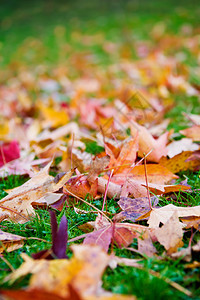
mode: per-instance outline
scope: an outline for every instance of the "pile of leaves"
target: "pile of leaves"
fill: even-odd
[[[173,130],[173,121],[165,117],[176,105],[176,97],[194,97],[199,100],[200,92],[200,85],[189,80],[192,69],[188,68],[183,58],[182,48],[187,47],[195,59],[199,60],[199,41],[198,30],[188,27],[183,28],[183,35],[177,36],[164,34],[165,29],[161,23],[155,25],[151,33],[152,42],[140,41],[132,45],[137,54],[137,59],[132,58],[126,44],[112,43],[100,36],[103,49],[108,56],[114,55],[115,61],[104,67],[97,64],[95,54],[82,52],[72,52],[68,61],[56,67],[49,74],[46,67],[41,65],[30,70],[28,66],[19,68],[17,73],[10,71],[8,75],[9,79],[0,86],[0,170],[1,182],[9,181],[10,176],[21,176],[24,181],[22,185],[5,191],[0,201],[1,243],[1,257],[12,269],[12,262],[6,260],[7,253],[23,247],[27,241],[27,237],[17,235],[6,230],[8,222],[29,224],[37,215],[39,210],[49,210],[51,214],[52,247],[33,254],[32,258],[24,253],[20,254],[24,261],[21,266],[4,278],[4,283],[8,281],[12,285],[18,279],[31,273],[30,280],[25,289],[19,289],[15,291],[1,290],[2,295],[11,299],[85,299],[135,299],[135,296],[127,296],[108,292],[103,289],[101,279],[106,268],[116,269],[118,264],[144,270],[144,261],[149,257],[160,261],[170,259],[184,262],[186,268],[197,270],[200,266],[198,255],[200,251],[200,207],[197,195],[199,190],[190,186],[186,176],[184,181],[182,175],[185,171],[198,172],[200,168],[200,118],[198,114],[184,113],[186,128]],[[81,230],[82,234],[69,239],[65,213],[70,210],[87,218],[85,223],[75,225]],[[162,279],[188,297],[192,295],[190,291],[153,270],[149,270],[152,275]],[[86,44],[99,43],[98,36],[78,35],[73,36]],[[137,259],[117,255],[119,248],[138,255]],[[192,204],[184,201],[186,193],[196,199]],[[73,253],[70,258],[65,254],[68,242]],[[56,217],[60,212],[63,216],[58,229]],[[87,214],[93,217],[89,221]],[[174,57],[173,52],[180,54]],[[113,206],[109,208],[111,201]]]

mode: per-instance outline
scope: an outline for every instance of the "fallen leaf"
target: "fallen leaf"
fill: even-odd
[[[159,162],[160,158],[167,155],[168,151],[166,147],[168,140],[169,133],[167,132],[166,132],[157,139],[154,139],[153,137],[148,130],[144,127],[134,122],[131,122],[131,133],[134,137],[137,133],[139,136],[139,156],[142,157],[144,156],[144,153],[147,154],[150,152],[152,152],[147,156],[147,160],[150,161],[155,162]]]
[[[182,217],[195,216],[200,217],[200,206],[188,207],[179,207],[172,205],[174,204],[170,204],[160,208],[152,208],[152,211],[150,212],[150,216],[148,221],[149,227],[154,228],[159,227],[160,223],[165,224],[171,218],[175,211],[176,212],[177,212],[178,217]]]
[[[185,217],[181,217],[181,221],[185,224],[186,224],[185,229],[191,228],[193,227],[198,230],[200,225],[200,216],[198,217],[196,217],[192,215],[191,216]]]
[[[89,222],[93,227],[94,225],[94,231],[90,233],[86,234],[86,237],[83,243],[86,244],[93,244],[98,245],[107,252],[112,241],[116,243],[119,248],[126,247],[132,242],[134,238],[140,235],[147,230],[147,227],[142,226],[133,224],[123,223],[112,223],[108,222],[105,218],[101,217],[97,217],[95,223]]]
[[[49,126],[52,127],[56,127],[64,125],[68,123],[69,118],[66,112],[61,110],[57,110],[51,107],[46,106],[41,102],[38,104],[40,108],[40,111],[43,115],[46,120],[47,124],[51,125]]]
[[[40,198],[44,197],[48,192],[54,192],[60,189],[69,179],[73,175],[73,170],[67,173],[62,177],[58,183],[55,183],[54,178],[48,174],[49,169],[52,162],[50,162],[47,166],[34,176],[28,181],[21,186],[14,189],[7,196],[0,200],[0,218],[14,221],[23,223],[28,221],[31,217],[35,215],[34,210],[31,204],[33,202],[40,202]]]
[[[146,167],[147,173],[147,177],[148,183],[165,184],[166,184],[172,180],[173,179],[177,179],[178,177],[170,171],[165,167],[164,167],[160,164],[147,164]],[[129,176],[133,176],[133,179],[145,182],[145,172],[144,165],[138,165],[133,168],[130,173]]]
[[[184,244],[182,241],[183,235],[183,231],[181,223],[179,221],[178,215],[176,211],[174,211],[173,215],[169,218],[167,222],[160,228],[159,227],[155,229],[154,234],[159,242],[159,243],[163,245],[167,251],[168,256],[169,255],[175,252],[177,252],[177,249],[183,246]]]
[[[193,122],[194,125],[200,125],[200,116],[195,114],[188,114],[184,112],[181,113],[188,119],[188,120]]]
[[[166,157],[162,157],[159,162],[160,165],[162,165],[173,173],[177,173],[177,172],[189,170],[193,171],[197,169],[199,165],[199,161],[198,156],[196,157],[192,157],[195,159],[189,159],[194,155],[192,154],[196,152],[189,151],[185,151],[181,153],[174,156],[173,158],[169,159]]]
[[[192,142],[192,139],[188,138],[182,138],[182,139],[178,141],[174,141],[167,145],[168,153],[168,157],[170,158],[174,158],[172,157],[176,156],[184,151],[194,151],[199,149],[199,146],[195,143]]]
[[[115,216],[115,220],[119,221],[120,220],[130,220],[133,222],[135,222],[137,218],[146,213],[150,211],[151,209],[149,206],[149,201],[147,197],[139,198],[135,198],[135,199],[124,197],[120,197],[120,199],[118,202],[118,203],[122,210],[122,212],[121,212],[116,215]],[[154,208],[158,203],[159,199],[156,197],[151,197],[151,202]]]
[[[109,162],[110,160],[108,155],[101,157],[96,156],[94,160],[92,160],[92,161],[89,168],[89,172],[87,178],[87,179],[89,182],[93,182],[95,181],[97,177],[109,164]]]
[[[30,176],[28,177],[33,177],[35,175],[34,168],[39,165],[42,164],[46,164],[44,163],[49,162],[50,159],[46,158],[47,159],[34,159],[35,155],[30,155],[25,158],[21,158],[11,161],[0,168],[0,177],[5,177],[11,175],[23,175],[27,174]]]
[[[179,130],[181,131],[179,132],[188,138],[190,138],[194,141],[200,141],[200,127],[199,125],[195,125],[191,127],[183,130]]]
[[[110,181],[108,187],[107,193],[107,197],[111,199],[112,198],[114,198],[119,199],[121,192],[121,186],[117,184]],[[105,192],[108,181],[109,180],[102,178],[104,177],[98,177],[98,192],[104,194]]]
[[[32,274],[30,281],[28,290],[38,289],[49,293],[53,293],[64,298],[70,296],[69,283],[76,292],[80,295],[81,299],[95,299],[93,300],[101,299],[125,299],[128,297],[121,295],[117,295],[116,298],[114,294],[104,291],[101,287],[101,278],[105,269],[108,265],[111,259],[99,246],[85,245],[73,245],[72,248],[74,255],[70,260],[65,259],[55,260],[46,260],[42,259],[38,260],[33,260],[25,254],[21,254],[25,262],[21,266],[5,279],[13,282],[19,278],[28,274]],[[136,299],[130,295],[128,299]]]
[[[81,174],[79,177],[73,178],[65,184],[63,188],[63,192],[67,195],[70,195],[70,192],[77,196],[85,199],[88,196],[93,199],[95,198],[97,194],[98,185],[98,181],[97,177],[91,184],[87,181],[87,178],[84,178]]]
[[[65,297],[62,297],[54,293],[48,292],[44,290],[37,289],[25,290],[0,290],[0,295],[3,295],[7,297],[11,300],[30,300],[28,299],[40,300],[83,300],[83,298],[81,298],[73,288],[73,287],[69,285],[69,296]]]
[[[18,142],[14,140],[15,141],[13,141],[9,143],[0,144],[0,167],[1,167],[7,163],[20,157],[20,150]]]
[[[152,240],[149,232],[147,231],[142,235],[141,239],[139,236],[138,241],[138,251],[143,254],[148,255],[146,256],[150,257],[154,256],[157,251],[152,242]]]
[[[0,243],[1,241],[0,249],[0,253],[4,252],[5,251],[10,252],[20,248],[24,245],[24,242],[25,238],[21,236],[13,234],[0,230]]]

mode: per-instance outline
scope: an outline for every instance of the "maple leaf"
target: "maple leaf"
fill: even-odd
[[[18,142],[14,140],[15,141],[13,141],[9,143],[5,143],[0,145],[0,167],[1,167],[5,164],[11,161],[20,157],[20,151]]]
[[[138,225],[134,224],[122,223],[112,223],[108,222],[105,218],[101,217],[97,217],[97,218],[94,224],[94,222],[89,222],[90,225],[94,226],[94,231],[85,235],[85,239],[83,243],[84,244],[93,244],[101,246],[106,252],[107,252],[112,241],[116,243],[116,244],[119,248],[126,247],[133,241],[133,238],[137,237],[147,229],[145,226]],[[80,229],[84,228],[85,227],[81,226]]]
[[[114,198],[114,197],[118,199],[120,197],[121,191],[121,185],[114,183],[110,181],[108,187],[107,192],[107,196],[110,198]],[[107,187],[108,180],[102,177],[98,177],[98,192],[104,194],[106,190],[106,185]]]
[[[172,180],[173,179],[177,179],[178,177],[166,168],[159,164],[147,164],[146,167],[147,174],[147,178],[149,183],[161,184],[166,184]],[[130,173],[130,176],[133,176],[133,179],[136,180],[145,181],[145,170],[144,165],[138,165],[133,168]]]
[[[41,102],[39,103],[38,103],[40,111],[43,115],[45,119],[47,124],[51,126],[48,127],[56,127],[64,125],[67,123],[69,118],[66,112],[66,111],[54,109],[54,108],[46,106]]]
[[[182,153],[184,151],[194,151],[199,149],[199,146],[195,143],[192,142],[192,139],[186,138],[182,138],[182,139],[178,141],[174,141],[170,143],[167,147],[168,151],[168,157],[171,158],[172,158],[178,154]]]
[[[84,180],[84,178],[81,174],[79,177],[73,178],[66,183],[63,188],[63,192],[67,195],[70,195],[70,192],[77,196],[85,199],[86,197],[86,196],[90,195],[93,198],[95,198],[97,194],[98,182],[97,178],[93,183],[89,184],[89,183],[86,178]]]
[[[0,253],[4,252],[5,251],[10,252],[15,250],[23,246],[25,238],[18,235],[13,234],[5,232],[1,230],[0,231],[0,239],[1,243],[0,248]]]
[[[115,216],[115,220],[121,220],[119,219],[126,220],[130,220],[134,222],[135,222],[137,218],[150,211],[151,209],[149,206],[149,201],[147,197],[139,198],[131,199],[133,198],[124,197],[120,197],[120,199],[118,202],[118,203],[122,210],[122,212],[121,212],[116,215]],[[151,197],[151,202],[154,208],[157,204],[158,204],[159,200],[158,198],[154,196],[155,197]]]
[[[110,159],[108,155],[101,157],[96,156],[92,162],[90,163],[88,177],[87,175],[87,179],[89,182],[93,182],[95,181],[97,177],[109,164]]]
[[[167,251],[167,254],[171,254],[177,251],[178,248],[183,246],[185,244],[182,242],[183,232],[182,225],[180,224],[177,212],[176,210],[164,225],[160,228],[159,227],[155,229],[154,234],[159,242],[159,243],[163,245]]]
[[[67,297],[63,297],[54,293],[48,292],[44,290],[37,289],[27,290],[0,290],[0,295],[3,295],[9,297],[10,300],[30,300],[28,299],[40,300],[83,300],[83,297],[82,299],[71,285],[68,286],[69,290],[69,294]]]
[[[43,258],[47,259],[51,259],[60,258],[58,259],[68,258],[66,255],[67,244],[68,236],[67,229],[68,229],[66,217],[63,215],[58,229],[58,226],[56,217],[55,212],[51,211],[50,212],[51,220],[52,240],[52,245],[51,250],[43,250],[37,253],[32,254],[32,257],[35,259]]]
[[[189,138],[190,138],[194,141],[200,141],[200,125],[195,125],[191,127],[180,131],[180,133],[184,135]]]
[[[47,162],[51,159],[47,158],[43,159],[38,159],[34,160],[35,155],[33,154],[34,155],[30,155],[25,158],[21,158],[11,161],[10,162],[5,164],[4,166],[0,168],[0,176],[3,177],[11,175],[22,175],[27,174],[30,176],[28,177],[33,177],[35,175],[34,168],[35,167],[41,164],[43,164]]]
[[[198,169],[199,165],[198,151],[184,151],[181,153],[176,155],[170,159],[166,157],[162,157],[159,162],[160,165],[162,165],[172,172],[175,173],[182,171],[190,170],[194,171],[194,170]]]
[[[146,154],[150,152],[152,152],[147,156],[147,160],[150,161],[155,162],[159,162],[160,158],[167,155],[168,151],[166,147],[168,140],[169,133],[167,132],[162,135],[157,139],[154,139],[153,137],[148,130],[144,127],[140,125],[139,125],[135,122],[131,121],[131,132],[134,137],[137,133],[139,136],[139,156],[143,158],[144,153]]]
[[[152,257],[157,251],[152,242],[152,240],[149,232],[147,231],[142,235],[143,236],[138,238],[138,249],[139,253],[145,254],[146,255],[150,257]]]
[[[67,182],[73,173],[73,170],[67,173],[56,183],[54,177],[49,175],[48,171],[52,162],[49,163],[49,164],[28,181],[21,186],[14,189],[10,191],[9,195],[0,200],[0,219],[6,219],[15,221],[23,223],[28,221],[31,217],[35,215],[34,209],[31,204],[33,202],[39,202],[44,201],[44,196],[49,195],[46,193],[52,193],[58,190],[63,186],[65,182]],[[54,197],[48,198],[52,200],[58,199],[58,195]]]
[[[115,168],[114,170],[114,174],[123,172],[130,168],[130,166],[134,164],[135,161],[137,156],[138,146],[138,135],[136,134],[134,138],[130,137],[126,139],[116,148],[108,143],[105,143],[105,149],[106,153],[110,156],[111,160],[110,161],[109,168]]]
[[[148,221],[149,227],[154,228],[159,227],[160,222],[161,223],[164,224],[171,218],[175,211],[176,212],[177,212],[178,217],[182,217],[195,216],[200,217],[200,206],[188,207],[178,207],[171,204],[170,204],[160,208],[152,208],[151,213],[150,211],[150,216]]]
[[[75,135],[77,139],[80,138],[80,131],[78,126],[77,123],[73,122],[71,122],[63,126],[61,126],[56,129],[52,131],[47,130],[43,130],[35,139],[30,139],[38,143],[42,141],[49,140],[54,141],[59,139],[62,138],[68,134],[74,134],[74,137]]]
[[[110,300],[115,299],[123,300],[124,299],[135,300],[135,296],[131,296],[115,295],[104,291],[101,287],[101,278],[105,269],[111,261],[111,257],[106,254],[99,246],[85,245],[73,245],[72,248],[74,255],[71,259],[48,260],[42,259],[38,260],[34,260],[25,254],[22,254],[24,261],[21,266],[5,279],[13,282],[19,278],[28,274],[32,274],[29,285],[28,290],[38,289],[46,292],[55,294],[64,298],[70,296],[69,283],[72,287],[84,300],[88,299],[95,300],[99,299],[103,300],[106,299]]]

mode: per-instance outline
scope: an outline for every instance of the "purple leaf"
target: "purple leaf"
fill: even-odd
[[[52,234],[52,248],[53,252],[57,257],[58,258],[67,258],[66,253],[67,244],[68,236],[67,230],[68,228],[67,220],[64,214],[63,216],[62,216],[59,228],[58,229],[56,217],[54,212],[52,211],[50,211],[51,216]]]
[[[51,220],[52,238],[52,245],[51,249],[45,250],[43,250],[37,253],[32,254],[33,259],[40,259],[42,258],[50,260],[53,259],[59,259],[68,258],[66,254],[68,235],[67,231],[68,227],[67,220],[64,214],[62,217],[59,227],[59,229],[57,223],[56,214],[52,211],[50,211]]]

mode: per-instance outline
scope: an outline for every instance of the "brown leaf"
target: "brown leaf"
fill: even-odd
[[[113,233],[113,229],[111,225],[108,225],[101,229],[94,231],[93,232],[88,234],[83,243],[84,244],[88,244],[97,245],[99,246],[107,252],[108,252],[109,247],[111,242]]]
[[[191,216],[193,215],[186,217],[181,217],[181,221],[185,224],[186,224],[185,230],[186,229],[194,227],[196,229],[200,228],[200,215],[199,217]]]
[[[169,158],[173,158],[174,156],[179,154],[183,152],[184,151],[194,151],[199,149],[199,146],[195,143],[193,143],[192,139],[187,138],[183,138],[180,140],[171,142],[167,147],[168,151],[168,156]]]
[[[121,300],[126,299],[126,296],[120,295],[115,297],[112,293],[105,292],[101,287],[101,278],[105,269],[111,261],[111,257],[106,254],[99,246],[85,245],[73,245],[72,248],[74,255],[70,260],[65,259],[55,260],[46,260],[42,259],[38,260],[34,260],[24,254],[22,255],[25,262],[20,267],[7,277],[7,280],[15,281],[17,279],[28,274],[32,274],[28,290],[33,290],[38,289],[51,294],[55,294],[65,299],[69,297],[71,292],[69,288],[70,284],[79,296],[85,300],[88,299],[117,299]],[[129,296],[128,300],[136,298]]]
[[[162,157],[159,162],[159,164],[165,167],[173,173],[177,173],[177,172],[189,170],[193,171],[196,170],[199,166],[199,160],[198,156],[193,158],[195,159],[194,160],[190,159],[193,155],[194,154],[195,156],[195,152],[189,151],[185,151],[181,153],[174,156],[173,158],[169,159],[165,157]]]
[[[153,208],[150,214],[150,217],[148,221],[149,227],[154,228],[159,227],[159,226],[160,223],[164,224],[173,216],[174,212],[177,212],[178,217],[182,217],[195,216],[200,217],[200,206],[190,207],[178,207],[171,204],[170,204],[160,208]]]
[[[166,132],[157,139],[154,139],[153,137],[148,130],[144,127],[140,125],[139,125],[135,122],[131,122],[131,132],[134,137],[138,132],[139,138],[139,156],[142,157],[144,156],[144,152],[146,154],[152,151],[147,157],[147,160],[150,161],[155,162],[159,162],[159,161],[162,156],[166,156],[168,151],[166,147],[168,140],[169,133],[167,132]]]
[[[152,242],[152,240],[149,232],[147,231],[142,235],[143,236],[138,238],[138,251],[143,254],[148,255],[146,256],[150,257],[154,256],[157,251]]]
[[[130,137],[126,139],[121,143],[119,145],[117,148],[107,143],[105,145],[106,154],[110,156],[110,160],[109,169],[114,168],[114,174],[123,172],[129,170],[131,165],[135,162],[137,156],[138,146],[138,135],[136,134],[134,138]]]
[[[77,196],[85,199],[86,197],[86,196],[90,195],[90,198],[95,198],[97,194],[98,183],[98,179],[96,178],[91,184],[85,179],[80,175],[79,177],[73,178],[65,184],[63,188],[63,192],[67,195],[70,195],[69,191],[70,192]]]
[[[33,202],[40,202],[40,199],[50,192],[51,193],[56,191],[60,189],[69,179],[73,175],[73,170],[67,173],[55,184],[54,177],[49,175],[48,172],[50,166],[52,162],[49,163],[49,164],[33,177],[28,181],[21,186],[14,189],[7,196],[0,200],[0,219],[6,219],[11,220],[17,222],[23,223],[29,220],[35,213],[33,208],[31,204]],[[52,199],[55,200],[54,196]],[[56,201],[58,200],[56,196]]]
[[[147,171],[147,178],[149,183],[164,184],[166,184],[173,179],[177,179],[179,177],[175,175],[170,171],[166,168],[159,164],[148,164],[146,165]],[[140,166],[135,166],[131,172],[132,173],[130,173],[134,180],[137,180],[145,182],[145,176],[144,165],[138,165]]]
[[[48,292],[44,290],[37,289],[27,290],[0,290],[0,294],[6,296],[7,298],[8,296],[10,300],[31,300],[29,299],[39,300],[79,300],[83,299],[77,293],[73,287],[69,285],[69,289],[70,293],[69,296],[65,297],[60,296],[54,293]]]
[[[90,182],[94,182],[99,174],[109,165],[109,162],[110,160],[108,155],[101,157],[96,156],[94,160],[92,160],[92,161],[89,168],[89,172],[87,178],[88,181]]]
[[[147,197],[139,198],[131,199],[133,198],[120,197],[120,199],[118,202],[119,205],[123,211],[116,215],[115,218],[117,220],[123,219],[124,220],[130,220],[134,222],[135,222],[137,218],[146,213],[150,211],[149,202]],[[158,198],[154,197],[151,197],[151,201],[153,206],[156,206],[158,203]]]
[[[194,141],[200,141],[200,125],[195,125],[191,127],[180,131],[180,133],[184,135],[189,138],[190,138]]]
[[[0,247],[0,253],[4,252],[5,251],[10,252],[22,247],[24,244],[24,240],[25,238],[18,235],[13,234],[5,232],[1,230],[0,231],[0,240],[1,244]]]
[[[158,240],[160,244],[162,244],[165,248],[167,250],[167,254],[169,255],[177,251],[178,248],[183,246],[184,245],[183,241],[182,243],[183,231],[181,223],[179,221],[178,215],[176,211],[173,214],[165,224],[160,228],[159,227],[155,229],[154,234]]]
[[[149,228],[139,225],[124,223],[110,223],[106,220],[104,218],[98,217],[97,218],[95,222],[91,222],[89,223],[93,226],[95,230],[92,232],[87,234],[85,240],[84,239],[84,244],[95,244],[100,246],[106,251],[108,251],[109,246],[112,240],[116,243],[118,247],[126,247],[132,242],[134,238],[138,236],[146,230]]]
[[[110,181],[108,186],[107,195],[108,198],[112,198],[116,197],[115,198],[119,199],[121,192],[121,186]],[[102,177],[98,177],[98,192],[104,194],[105,192],[108,181],[108,180]]]

